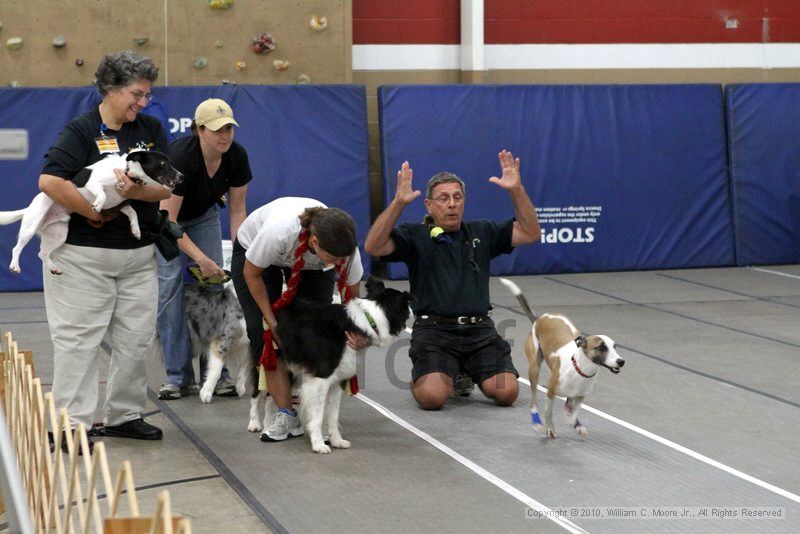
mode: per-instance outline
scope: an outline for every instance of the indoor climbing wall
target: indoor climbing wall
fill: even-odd
[[[122,3],[108,0],[2,0],[0,7],[0,86],[79,86],[91,83],[98,61],[107,52],[131,49],[152,57],[161,70],[159,84],[178,85],[344,83],[351,82],[352,0],[283,1],[267,0],[141,0]]]

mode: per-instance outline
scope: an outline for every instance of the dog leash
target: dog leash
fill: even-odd
[[[230,271],[224,270],[224,275],[216,275],[209,277],[204,276],[199,266],[195,263],[188,266],[187,270],[198,283],[202,287],[218,285],[223,285],[231,280]]]

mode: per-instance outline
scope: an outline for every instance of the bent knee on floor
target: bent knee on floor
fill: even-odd
[[[438,410],[443,406],[452,393],[453,383],[452,379],[447,375],[443,373],[430,373],[419,378],[415,381],[412,387],[412,394],[422,409],[431,410]]]
[[[481,389],[485,395],[501,406],[509,406],[513,404],[517,398],[519,392],[518,383],[515,375],[511,373],[501,373],[485,380],[481,385]]]

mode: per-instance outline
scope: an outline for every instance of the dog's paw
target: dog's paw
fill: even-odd
[[[20,274],[21,270],[19,264],[16,262],[12,262],[9,267],[10,271],[16,274]]]
[[[199,395],[200,399],[203,404],[207,404],[211,403],[213,396],[213,389],[209,388],[208,389],[204,387],[200,390]]]
[[[554,428],[546,428],[546,437],[551,439],[556,437],[556,434]]]
[[[246,393],[246,386],[243,384],[238,384],[237,382],[236,387],[236,392],[238,396],[239,397],[243,397]]]
[[[575,425],[574,429],[578,436],[583,439],[586,439],[588,435],[588,432],[585,426],[581,425]]]
[[[261,432],[262,428],[261,424],[257,421],[255,421],[251,420],[248,425],[248,432]]]
[[[347,449],[351,447],[351,443],[347,440],[340,438],[330,438],[330,445],[335,448],[342,449]]]
[[[312,450],[313,449],[315,453],[324,454],[328,454],[331,452],[331,448],[323,443],[323,444],[315,446],[312,446]]]
[[[544,425],[540,424],[533,424],[532,426],[535,431],[540,434],[545,435],[546,433]]]

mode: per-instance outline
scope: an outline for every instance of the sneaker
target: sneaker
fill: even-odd
[[[289,437],[295,437],[304,435],[303,428],[298,416],[279,411],[277,412],[269,426],[263,431],[260,440],[266,442],[284,441]]]
[[[471,393],[474,387],[474,383],[470,377],[464,374],[458,374],[454,381],[453,392],[452,396],[465,397],[470,396]]]
[[[222,397],[231,397],[238,396],[234,382],[228,377],[219,380],[214,390],[214,395]]]
[[[163,384],[160,388],[158,398],[161,400],[176,400],[186,396],[194,395],[198,393],[199,389],[198,385],[193,385],[181,387],[174,384]]]

